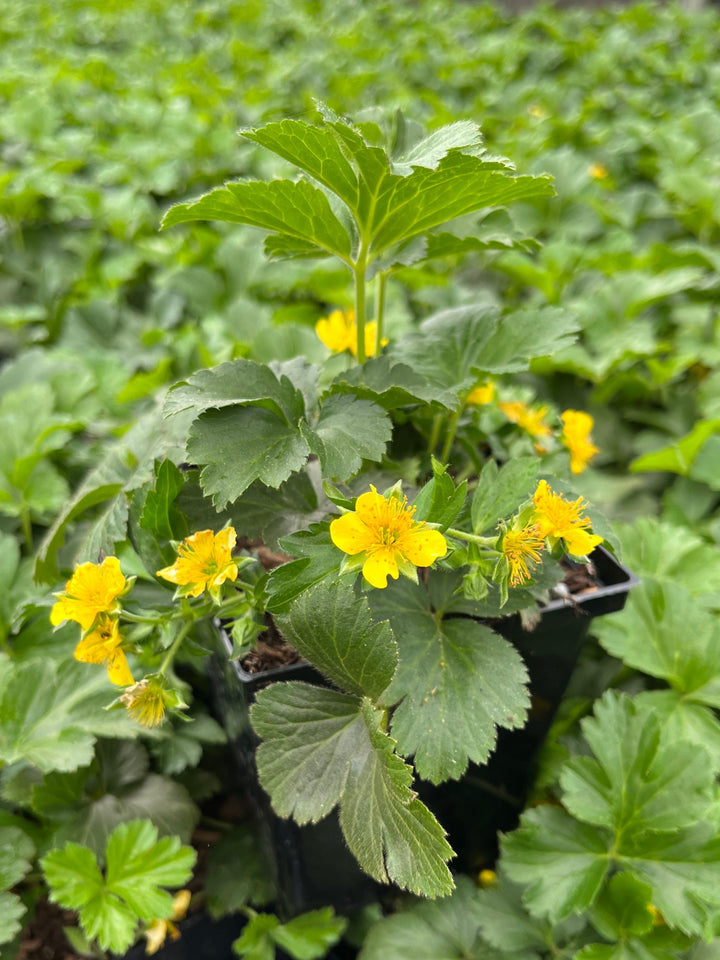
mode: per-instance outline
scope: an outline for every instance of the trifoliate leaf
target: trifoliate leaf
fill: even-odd
[[[609,692],[595,706],[594,717],[582,721],[583,734],[595,757],[576,757],[570,760],[560,778],[565,806],[576,817],[599,826],[611,828],[625,841],[646,835],[648,831],[674,831],[695,823],[709,808],[714,778],[708,756],[703,749],[686,742],[660,745],[660,724],[654,714],[639,709],[629,698]]]
[[[393,881],[402,887],[426,896],[439,896],[452,890],[452,879],[444,862],[453,854],[438,823],[411,791],[412,769],[394,754],[394,742],[381,729],[382,713],[367,702],[339,692],[302,683],[292,682],[274,684],[259,693],[250,715],[257,734],[264,739],[256,754],[261,784],[269,794],[276,812],[301,824],[322,819],[339,802],[340,822],[349,848],[365,871],[381,882]]]
[[[346,692],[377,700],[391,681],[396,669],[398,657],[397,649],[390,626],[386,623],[373,623],[366,598],[355,595],[351,584],[346,581],[331,584],[321,583],[305,592],[295,601],[286,617],[278,618],[278,623],[283,633],[297,650],[321,672]]]
[[[485,626],[472,619],[444,619],[431,608],[430,598],[424,589],[407,581],[400,581],[372,594],[372,609],[376,618],[388,618],[398,646],[400,660],[395,678],[382,699],[388,705],[398,703],[392,717],[392,733],[403,755],[415,755],[415,766],[421,776],[435,783],[451,778],[458,779],[464,774],[469,761],[484,763],[495,746],[498,726],[512,728],[524,725],[529,701],[526,685],[528,677],[523,661],[512,645]]]
[[[219,410],[211,410],[200,416],[192,425],[187,445],[187,457],[193,464],[201,466],[201,484],[207,496],[211,496],[217,509],[223,509],[228,503],[237,500],[252,483],[258,480],[269,487],[278,488],[292,473],[303,467],[310,451],[296,424],[289,425],[267,410],[249,407],[231,407]]]
[[[311,425],[302,423],[301,429],[311,451],[319,457],[323,476],[340,481],[346,481],[359,470],[363,459],[379,462],[385,452],[386,445],[392,434],[392,426],[389,418],[383,409],[370,401],[336,395],[328,398],[321,406],[317,421]]]
[[[161,224],[162,230],[178,223],[206,220],[243,223],[314,245],[345,260],[349,258],[351,247],[350,236],[335,215],[324,192],[306,181],[275,180],[268,183],[258,181],[230,182],[190,202],[176,205],[167,212]]]
[[[50,890],[50,899],[66,908],[78,910],[82,928],[87,936],[98,941],[102,948],[122,954],[132,942],[138,919],[148,920],[169,917],[173,911],[172,896],[160,887],[179,887],[188,880],[195,858],[195,851],[188,847],[181,847],[176,836],[157,840],[157,831],[149,821],[135,820],[119,825],[109,839],[105,858],[107,864],[106,877],[101,873],[94,854],[87,848],[71,843],[46,855],[41,862]]]
[[[361,957],[365,960],[453,960],[460,957],[469,960],[493,960],[501,954],[491,951],[479,935],[482,919],[481,894],[469,878],[460,876],[457,881],[457,887],[451,896],[437,901],[426,901],[389,916],[371,928],[363,947]],[[515,949],[511,946],[504,945],[502,949]],[[513,927],[508,927],[508,933],[512,935]]]

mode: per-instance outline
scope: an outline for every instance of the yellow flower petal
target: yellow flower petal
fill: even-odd
[[[379,548],[370,553],[363,566],[362,571],[365,578],[372,586],[382,589],[387,588],[387,577],[397,580],[399,576],[398,566],[392,551],[386,548]]]
[[[168,925],[166,921],[162,920],[156,920],[143,932],[146,939],[146,945],[145,950],[148,955],[154,955],[164,945],[168,931]]]
[[[574,501],[568,501],[552,491],[545,480],[540,480],[533,498],[536,514],[535,524],[540,538],[550,537],[550,541],[563,539],[567,552],[575,556],[586,556],[604,539],[589,532],[590,519],[582,514],[586,504],[581,497]]]
[[[232,551],[236,542],[236,532],[231,526],[215,534],[210,530],[200,531],[187,538],[180,544],[176,561],[170,566],[157,571],[156,575],[176,584],[181,588],[178,592],[185,597],[197,597],[206,590],[214,593],[226,580],[235,581],[238,574],[236,561],[232,558]]]
[[[330,522],[330,534],[332,542],[341,550],[348,555],[353,556],[369,549],[373,543],[372,532],[357,513],[348,513]]]
[[[81,662],[106,665],[111,682],[120,686],[126,686],[132,684],[134,680],[125,655],[120,646],[122,642],[117,621],[104,617],[100,621],[97,627],[78,643],[74,652],[75,659]]]
[[[319,319],[315,327],[316,333],[323,343],[332,351],[338,353],[348,350],[356,354],[356,331],[354,317],[354,311],[347,311],[335,310],[326,318]]]
[[[574,529],[567,532],[563,537],[563,539],[567,553],[579,557],[584,557],[589,555],[596,546],[603,542],[603,538],[590,533],[586,530],[580,529]]]
[[[130,670],[127,659],[124,652],[118,647],[109,658],[107,663],[108,675],[111,682],[116,685],[121,686],[128,686],[134,684],[134,679]]]
[[[585,470],[589,462],[599,450],[591,441],[590,435],[594,422],[592,416],[583,411],[567,410],[560,415],[564,425],[562,441],[569,451],[571,459],[571,471],[575,474],[579,474]]]
[[[491,403],[495,394],[495,385],[491,380],[486,383],[475,387],[466,398],[466,403],[473,405],[485,405]]]
[[[437,559],[444,557],[447,551],[447,543],[444,537],[439,531],[424,527],[408,533],[404,538],[402,552],[408,561],[418,567],[428,567]]]
[[[548,406],[533,408],[520,401],[498,403],[499,407],[508,419],[522,428],[532,437],[543,437],[552,435],[552,430],[544,419],[548,411]]]
[[[100,614],[115,612],[119,606],[117,598],[125,589],[126,581],[121,571],[118,559],[114,557],[108,557],[101,564],[85,563],[78,566],[62,592],[58,594],[58,601],[51,610],[50,620],[53,625],[58,625],[66,620],[71,620],[80,624],[84,631],[89,629]]]

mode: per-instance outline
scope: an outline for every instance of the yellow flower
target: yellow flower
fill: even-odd
[[[340,311],[336,310],[331,313],[329,317],[320,319],[317,323],[315,329],[318,336],[321,340],[332,352],[339,353],[348,350],[353,356],[357,356],[357,327],[355,321],[355,314],[353,310]],[[366,322],[364,329],[365,343],[365,353],[367,357],[375,356],[377,325],[375,321]],[[381,343],[382,347],[388,343],[387,339],[383,339]]]
[[[531,407],[520,401],[498,403],[499,407],[508,419],[522,428],[531,436],[537,438],[550,436],[552,432],[550,426],[543,420],[548,412],[548,407]]]
[[[497,874],[492,869],[484,869],[479,872],[478,877],[479,884],[481,888],[485,888],[497,886],[498,881]]]
[[[487,381],[486,383],[476,386],[468,395],[466,399],[466,404],[479,405],[483,405],[491,403],[494,397],[495,391],[495,387],[493,381]]]
[[[101,615],[99,622],[93,630],[80,640],[74,651],[74,658],[81,662],[106,665],[110,681],[119,686],[126,686],[134,682],[126,657],[120,645],[122,641],[117,620],[113,620],[106,615]]]
[[[533,498],[536,512],[537,535],[543,538],[548,537],[552,543],[562,539],[568,554],[581,557],[590,554],[595,547],[603,541],[602,537],[590,533],[588,529],[591,524],[589,518],[581,515],[587,505],[581,497],[574,501],[567,501],[550,489],[546,481],[540,480]]]
[[[571,469],[573,474],[579,474],[585,470],[589,462],[599,450],[591,441],[590,435],[594,422],[592,416],[585,412],[572,410],[567,410],[562,413],[563,429],[562,441],[569,451],[571,459]]]
[[[121,571],[118,559],[114,557],[108,557],[101,564],[85,563],[78,566],[62,592],[55,594],[59,599],[52,608],[50,618],[52,624],[57,625],[68,619],[79,623],[84,630],[89,630],[98,616],[116,612],[120,606],[117,598],[125,591],[126,581]]]
[[[330,533],[333,543],[346,554],[353,556],[365,554],[362,570],[365,579],[375,588],[386,588],[388,576],[398,580],[399,573],[415,576],[411,566],[428,567],[447,552],[447,542],[441,533],[428,527],[426,523],[413,520],[414,507],[408,507],[406,498],[384,497],[371,486],[371,492],[366,492],[357,498],[355,512],[350,512],[333,521],[330,526]]]
[[[236,542],[236,533],[233,527],[227,527],[215,535],[212,530],[200,531],[185,539],[179,546],[177,559],[173,565],[157,571],[156,575],[178,585],[177,596],[190,597],[197,597],[206,590],[218,601],[221,587],[226,580],[234,581],[238,575],[237,563],[232,557],[232,551]]]
[[[529,566],[541,562],[541,552],[544,547],[543,539],[538,536],[538,530],[534,524],[517,530],[508,530],[503,537],[502,546],[502,551],[510,569],[510,585],[514,587],[523,584],[532,578]]]
[[[161,724],[164,720],[167,707],[176,705],[180,700],[172,689],[167,687],[164,678],[160,675],[152,675],[135,684],[123,693],[120,700],[125,706],[131,718],[147,728],[152,728]]]
[[[185,917],[191,898],[191,892],[185,889],[178,892],[173,899],[173,913],[170,919],[162,919],[153,921],[144,932],[146,940],[146,954],[151,955],[157,952],[163,945],[168,935],[174,940],[180,939],[180,932],[173,921],[177,922]]]
[[[603,180],[609,178],[609,172],[607,168],[603,163],[595,162],[589,166],[588,171],[591,178],[598,180]]]

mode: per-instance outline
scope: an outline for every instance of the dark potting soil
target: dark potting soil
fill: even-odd
[[[44,899],[36,905],[34,916],[23,932],[17,955],[17,960],[82,960],[70,947],[63,928],[76,926],[77,918],[74,912],[62,909]]]

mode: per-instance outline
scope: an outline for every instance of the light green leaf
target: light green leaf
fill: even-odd
[[[652,710],[661,724],[663,740],[667,743],[685,740],[695,744],[710,754],[713,770],[720,771],[720,723],[712,709],[693,702],[677,691],[671,690],[656,690],[639,693],[635,698],[638,706]]]
[[[31,859],[35,852],[33,843],[25,832],[14,826],[1,826],[0,831],[0,891],[11,888],[20,881],[31,868]]]
[[[527,672],[520,656],[510,644],[487,627],[471,619],[442,619],[431,607],[429,595],[422,587],[405,581],[399,581],[372,595],[372,610],[377,618],[388,618],[397,643],[400,659],[395,678],[383,697],[384,704],[398,704],[393,713],[392,732],[403,755],[415,755],[415,766],[422,777],[437,783],[449,778],[458,779],[465,773],[469,760],[479,764],[485,763],[496,743],[497,727],[515,728],[524,725],[528,705]]]
[[[559,935],[563,924],[557,924],[552,927],[547,921],[531,916],[523,904],[521,894],[522,888],[509,882],[503,874],[498,873],[497,884],[482,890],[476,894],[479,926],[484,939],[494,947],[504,952],[519,951],[544,954],[550,934],[556,944],[560,939]]]
[[[268,486],[277,488],[293,473],[303,466],[310,451],[296,424],[289,425],[267,410],[249,407],[230,407],[204,413],[192,425],[187,445],[187,457],[193,464],[202,466],[201,485],[218,510],[237,500],[254,481],[258,480]]]
[[[593,631],[608,652],[636,669],[665,680],[688,701],[720,708],[720,637],[717,632],[715,614],[697,602],[689,591],[672,582],[660,583],[648,578],[631,592],[624,610],[617,616],[599,622]]]
[[[208,871],[205,887],[209,912],[215,918],[239,910],[248,903],[261,906],[275,898],[275,890],[262,855],[259,833],[254,823],[243,823],[234,827],[231,832],[224,835],[212,846],[208,856]]]
[[[44,770],[73,770],[90,762],[93,753],[94,735],[137,736],[140,727],[116,715],[111,717],[104,709],[112,690],[103,669],[69,660],[57,666],[50,660],[33,660],[7,666],[8,681],[0,686],[0,759],[8,764],[24,760]]]
[[[545,806],[525,812],[518,829],[501,839],[504,870],[513,881],[528,885],[522,900],[533,914],[547,917],[554,922],[584,910],[592,904],[610,867],[607,853],[611,842],[606,832],[576,821],[561,809]]]
[[[579,326],[575,317],[567,311],[548,306],[517,310],[503,316],[496,329],[486,342],[476,364],[476,373],[498,373],[519,372],[528,368],[530,359],[550,356],[574,343]]]
[[[382,713],[369,703],[333,690],[290,682],[272,685],[259,693],[251,712],[252,725],[263,741],[256,754],[261,784],[270,795],[276,812],[301,824],[322,819],[339,802],[340,822],[349,848],[365,871],[381,882],[393,881],[408,890],[427,896],[439,896],[452,890],[452,880],[444,862],[453,854],[440,826],[411,790],[412,771],[394,752],[394,743],[380,728]]]
[[[536,486],[539,463],[536,457],[519,457],[509,461],[499,469],[494,460],[488,460],[481,473],[471,504],[471,516],[473,532],[479,535],[490,530],[496,531],[499,520],[508,518],[531,493]]]
[[[649,886],[640,882],[629,873],[619,873],[612,877],[597,899],[590,913],[591,922],[601,935],[611,940],[622,939],[647,934],[653,928],[653,916],[649,909],[651,902],[652,891]]]
[[[350,236],[332,211],[329,201],[323,192],[306,181],[275,180],[268,183],[258,181],[230,182],[190,202],[176,205],[164,215],[161,230],[179,223],[202,220],[221,221],[246,224],[317,246],[347,261],[351,251]]]
[[[326,955],[329,949],[339,940],[347,925],[347,919],[335,916],[332,906],[302,914],[275,928],[272,934],[274,940],[279,946],[297,960],[318,960]]]
[[[483,253],[487,251],[492,251],[518,249],[527,252],[536,252],[540,245],[531,238],[517,238],[504,234],[499,233],[486,236],[457,236],[451,233],[441,233],[428,235],[426,251],[424,259],[428,260],[450,256],[460,256],[470,253]]]
[[[20,921],[26,912],[26,907],[15,894],[8,892],[0,892],[0,945],[12,941],[22,928]]]
[[[442,531],[452,524],[463,507],[467,490],[467,481],[463,481],[456,489],[453,479],[446,472],[447,468],[432,457],[433,476],[418,494],[413,503],[416,510],[415,519],[437,524]]]
[[[583,734],[595,757],[573,757],[560,776],[564,804],[573,815],[588,822],[613,829],[626,843],[651,831],[677,831],[694,823],[709,810],[714,779],[707,754],[695,745],[683,741],[665,746],[660,745],[660,724],[652,713],[638,709],[630,699],[608,691],[595,706],[594,717],[582,721]]]
[[[397,667],[398,655],[392,632],[387,623],[373,623],[366,597],[356,596],[350,583],[344,581],[330,584],[321,583],[303,593],[292,606],[287,616],[278,618],[278,623],[284,635],[295,648],[321,672],[346,692],[377,700],[391,681]]]
[[[700,420],[688,435],[666,447],[637,458],[630,463],[631,472],[667,471],[685,476],[689,475],[694,461],[703,446],[710,436],[720,431],[720,419]]]
[[[620,544],[621,555],[625,563],[641,580],[650,577],[661,582],[672,581],[684,587],[694,595],[720,590],[720,554],[715,546],[706,543],[696,534],[687,528],[661,522],[651,517],[641,517],[632,524],[617,524],[615,528]]]
[[[395,167],[406,165],[410,167],[418,166],[436,169],[439,163],[450,151],[481,146],[483,139],[479,125],[473,121],[465,120],[446,125],[434,131],[412,146],[408,152],[402,155],[396,163]]]
[[[483,913],[481,903],[482,895],[468,877],[460,876],[457,880],[457,887],[452,895],[441,900],[420,902],[400,912],[390,915],[372,927],[363,945],[361,956],[362,960],[445,960],[463,957],[467,960],[493,960],[498,954],[493,953],[478,935]],[[508,926],[508,934],[512,935],[514,927]]]
[[[392,425],[389,418],[382,408],[369,401],[346,396],[335,395],[328,398],[321,406],[317,421],[310,426],[301,423],[301,430],[311,450],[319,458],[323,476],[345,482],[360,469],[363,459],[379,462],[385,452],[386,446],[392,435]]]
[[[242,934],[233,944],[233,952],[245,960],[275,960],[275,942],[272,935],[274,931],[281,923],[275,915],[259,913],[253,916],[243,930]]]

